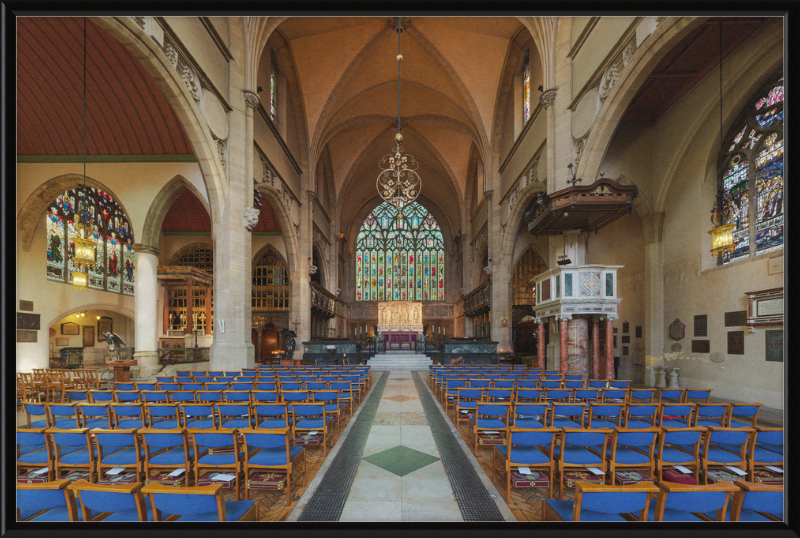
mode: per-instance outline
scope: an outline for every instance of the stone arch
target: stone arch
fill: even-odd
[[[484,281],[484,276],[485,272],[484,269],[485,265],[483,263],[484,258],[489,259],[488,241],[484,241],[475,248],[474,252],[476,253],[470,285],[467,290],[468,294],[471,291]]]
[[[266,198],[272,209],[274,214],[278,220],[281,229],[281,233],[286,249],[286,254],[287,270],[290,275],[294,275],[299,268],[303,267],[302,260],[298,259],[300,251],[298,240],[298,230],[293,221],[292,212],[299,211],[298,203],[292,200],[293,208],[289,210],[283,200],[282,194],[277,191],[272,185],[265,183],[259,183],[256,187]],[[296,293],[297,279],[290,277],[291,293]]]
[[[287,269],[287,272],[289,267],[286,259],[274,245],[270,244],[266,244],[254,255],[251,261],[251,265],[254,270],[257,263],[263,256],[269,252],[276,256]]]
[[[319,282],[324,288],[328,289],[329,272],[328,263],[323,253],[325,247],[318,242],[314,242],[312,249],[312,264],[315,256],[317,263],[317,273],[319,276]]]
[[[164,186],[154,198],[146,216],[143,228],[142,238],[140,243],[147,247],[151,248],[158,249],[160,233],[164,218],[175,200],[182,194],[184,190],[189,190],[199,199],[210,216],[209,206],[208,202],[201,192],[190,182],[181,175],[176,175]]]
[[[172,255],[166,265],[176,265],[178,260],[182,257],[191,252],[199,248],[211,248],[213,253],[213,244],[206,242],[195,242],[181,248]]]
[[[540,193],[546,193],[546,184],[542,182],[537,181],[528,185],[519,191],[516,201],[510,210],[500,251],[510,263],[510,258],[513,253],[513,248],[517,233],[525,211],[533,198]],[[500,211],[509,211],[501,206]],[[538,164],[534,164],[538,169]],[[505,204],[509,204],[508,199]]]
[[[197,103],[157,41],[146,33],[131,17],[100,17],[92,21],[116,40],[132,54],[153,79],[180,123],[190,141],[200,169],[208,196],[209,213],[213,222],[214,215],[221,213],[227,188],[227,181],[225,169],[220,160],[216,142],[213,138]],[[152,19],[149,24],[159,24]]]
[[[596,178],[605,154],[622,117],[639,88],[661,60],[676,44],[703,22],[703,18],[680,18],[667,18],[642,44],[633,56],[629,65],[619,74],[619,78],[603,103],[585,143],[576,172],[577,177]]]
[[[61,194],[68,190],[84,186],[84,176],[80,174],[65,174],[53,178],[45,182],[32,192],[22,205],[17,215],[17,223],[20,242],[24,251],[30,251],[32,243],[40,217],[50,204]],[[86,175],[85,180],[86,187],[101,190],[110,194],[124,212],[132,227],[131,234],[135,240],[134,231],[136,227],[129,214],[116,194],[99,181]]]
[[[124,307],[119,304],[113,303],[88,303],[77,306],[72,305],[68,310],[63,311],[54,317],[46,324],[42,323],[42,328],[48,327],[48,328],[62,319],[78,312],[90,310],[105,310],[124,315],[133,321],[135,318],[135,314],[133,310]],[[133,347],[133,343],[125,342],[129,347]],[[96,338],[100,336],[96,334]]]

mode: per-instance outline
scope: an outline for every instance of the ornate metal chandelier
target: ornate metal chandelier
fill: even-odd
[[[397,220],[402,220],[404,207],[416,199],[421,189],[421,179],[417,172],[418,164],[413,155],[404,155],[404,149],[401,145],[403,138],[401,132],[400,100],[401,78],[401,63],[403,59],[401,52],[401,36],[403,29],[402,18],[398,18],[397,23],[398,43],[398,54],[396,58],[398,63],[398,111],[397,132],[395,136],[395,145],[393,153],[384,155],[379,164],[382,171],[377,177],[376,186],[381,198],[396,208],[398,212]]]
[[[90,224],[88,212],[86,210],[87,199],[86,192],[86,124],[86,84],[87,61],[86,32],[86,18],[84,18],[84,65],[83,114],[84,125],[83,140],[84,144],[83,159],[83,187],[79,194],[78,205],[78,212],[76,212],[76,225],[77,235],[72,240],[74,247],[74,252],[72,256],[73,266],[71,273],[73,284],[73,289],[77,291],[85,291],[88,286],[88,274],[95,261],[95,251],[97,243],[88,237],[90,233],[89,228]]]

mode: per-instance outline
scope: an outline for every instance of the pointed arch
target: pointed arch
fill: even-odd
[[[166,183],[154,198],[147,213],[144,223],[140,243],[148,248],[159,249],[159,239],[164,218],[175,201],[185,190],[190,190],[202,204],[210,216],[209,205],[204,195],[190,182],[179,173]]]

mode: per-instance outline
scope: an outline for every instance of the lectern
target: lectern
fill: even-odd
[[[138,365],[138,360],[132,360],[130,361],[114,361],[109,363],[114,369],[114,383],[125,383],[130,381],[130,367]]]

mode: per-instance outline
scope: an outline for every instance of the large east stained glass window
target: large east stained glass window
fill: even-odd
[[[76,218],[80,207],[85,212],[81,222],[88,223],[88,236],[96,242],[94,267],[88,272],[88,288],[134,295],[135,255],[133,251],[133,235],[127,217],[114,199],[105,192],[94,188],[69,190],[58,196],[47,210],[47,225],[46,270],[48,279],[72,284],[74,240],[78,233]]]
[[[358,235],[356,245],[356,301],[444,301],[444,243],[440,228],[433,216],[420,203],[414,202],[403,208],[403,219],[398,219],[397,209],[384,201],[367,216]]]
[[[727,197],[729,221],[734,223],[734,253],[724,255],[722,260],[724,264],[779,249],[783,248],[783,106],[784,102],[783,77],[764,86],[752,97],[731,130],[723,147],[727,148],[720,157],[723,165],[722,185]]]

